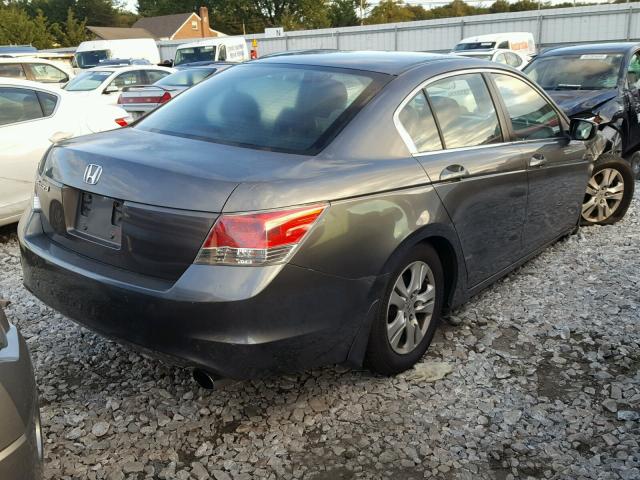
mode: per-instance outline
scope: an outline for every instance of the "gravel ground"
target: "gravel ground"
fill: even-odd
[[[22,287],[16,236],[9,230],[0,231],[0,296],[12,301],[6,312],[27,338],[36,365],[46,443],[46,479],[200,479],[301,478],[310,479],[393,478],[492,479],[535,478],[624,480],[640,479],[640,329],[640,201],[635,200],[625,220],[616,226],[591,228],[558,243],[454,313],[454,325],[443,326],[421,366],[444,361],[453,371],[434,383],[413,371],[390,379],[336,366],[259,381],[227,382],[212,392],[198,388],[187,371],[153,360],[92,334],[41,304]]]

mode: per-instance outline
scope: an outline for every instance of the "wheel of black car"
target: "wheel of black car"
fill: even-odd
[[[366,359],[367,364],[373,371],[387,375],[396,374],[409,368],[421,358],[430,344],[439,322],[444,294],[444,284],[441,262],[436,252],[430,245],[422,244],[417,246],[401,261],[390,277],[376,318],[371,329]]]
[[[635,179],[640,179],[640,151],[636,151],[638,152],[634,152],[629,161],[631,165],[632,172]]]
[[[634,190],[634,179],[630,164],[620,157],[612,154],[604,154],[597,160],[588,183],[582,207],[581,220],[581,225],[606,225],[615,223],[623,218],[630,204]]]

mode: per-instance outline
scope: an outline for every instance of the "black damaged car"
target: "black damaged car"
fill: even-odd
[[[541,86],[570,117],[587,118],[598,123],[607,143],[603,150],[613,156],[628,158],[635,177],[640,179],[640,95],[640,43],[624,42],[580,45],[550,49],[537,56],[523,71]]]

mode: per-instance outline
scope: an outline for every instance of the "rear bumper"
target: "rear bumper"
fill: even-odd
[[[152,103],[154,104],[127,104],[119,105],[136,119],[141,117],[156,109],[161,104]]]
[[[374,278],[350,280],[291,265],[264,267],[233,267],[193,265],[174,283],[155,281],[85,258],[53,243],[43,234],[38,214],[25,214],[18,228],[25,286],[44,302],[81,324],[103,335],[171,357],[177,363],[195,366],[232,378],[249,378],[277,372],[293,371],[320,365],[345,361],[373,302]]]
[[[2,426],[0,432],[0,479],[38,480],[42,476],[42,441],[38,401],[32,365],[26,343],[15,327],[11,327],[7,335],[8,344],[0,350],[0,417]]]

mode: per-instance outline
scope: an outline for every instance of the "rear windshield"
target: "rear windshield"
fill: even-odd
[[[454,47],[454,51],[474,50],[481,49],[490,49],[495,48],[496,42],[469,42],[467,43],[459,43]]]
[[[177,49],[174,61],[174,66],[186,63],[190,63],[204,61],[214,61],[216,53],[216,46],[201,46],[199,47],[183,48]]]
[[[90,68],[96,66],[103,60],[109,58],[109,50],[95,50],[91,51],[80,52],[75,54],[75,61],[78,67],[82,69]]]
[[[588,90],[611,89],[617,86],[620,76],[620,71],[623,55],[611,53],[593,53],[578,55],[557,55],[546,57],[539,57],[526,67],[524,71],[530,78],[538,83],[544,90]]]
[[[217,70],[214,68],[207,69],[203,68],[197,68],[199,69],[186,70],[180,71],[167,76],[156,82],[154,84],[166,87],[189,87],[199,83]]]
[[[383,85],[390,77],[386,75],[353,70],[290,65],[248,64],[235,67],[194,87],[139,122],[135,128],[162,133],[251,148],[298,153],[314,154],[321,150]]]
[[[65,85],[64,89],[68,91],[89,91],[94,90],[100,86],[114,71],[102,71],[94,71],[84,72],[78,75]]]

